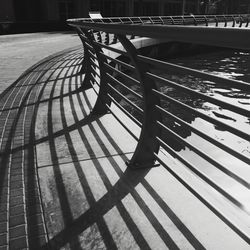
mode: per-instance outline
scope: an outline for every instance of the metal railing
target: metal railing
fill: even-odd
[[[158,75],[157,70],[191,76],[202,80],[203,84],[214,83],[232,89],[244,91],[249,98],[250,90],[250,84],[246,82],[228,79],[211,74],[141,55],[135,47],[133,38],[142,37],[165,39],[177,42],[183,42],[250,50],[250,29],[246,28],[249,23],[249,15],[233,15],[229,16],[144,17],[111,18],[97,19],[80,19],[68,20],[69,25],[75,27],[82,41],[84,49],[84,58],[82,70],[85,74],[83,87],[92,87],[98,96],[97,100],[92,112],[96,114],[104,114],[110,111],[119,122],[137,141],[137,146],[128,166],[135,169],[154,166],[160,163],[195,196],[209,208],[243,239],[250,243],[250,228],[240,224],[204,198],[190,183],[182,178],[176,170],[169,168],[158,151],[163,151],[172,156],[236,207],[248,215],[247,210],[239,200],[193,162],[180,153],[180,148],[187,148],[195,154],[236,182],[241,186],[249,190],[250,184],[249,178],[245,178],[231,169],[224,163],[215,158],[203,149],[185,138],[180,131],[184,131],[187,135],[193,133],[207,143],[216,147],[221,151],[234,157],[244,166],[250,167],[250,156],[213,137],[186,120],[184,116],[198,117],[207,123],[220,129],[249,144],[250,138],[250,130],[242,130],[227,122],[219,117],[213,117],[193,106],[192,102],[196,101],[209,103],[223,109],[249,119],[250,115],[250,109],[221,100],[183,84]],[[117,108],[138,127],[142,130],[139,135],[133,132],[120,116],[115,112],[113,107]],[[190,101],[186,102],[171,93],[172,88]],[[230,21],[232,27],[228,27]],[[167,91],[161,91],[166,87]]]
[[[92,18],[72,19],[68,20],[68,24],[75,26],[73,27],[84,25],[85,28],[92,27],[93,22],[97,25],[96,28],[98,29],[98,24],[117,24],[122,24],[124,30],[126,24],[141,25],[177,25],[181,25],[188,26],[192,25],[197,26],[222,27],[249,27],[250,15],[246,14],[242,15],[211,15],[207,16],[203,15],[199,15],[193,16],[194,15],[182,16],[155,16],[147,17],[149,16],[135,17],[120,17],[106,18],[98,19],[100,18],[90,19]],[[117,42],[117,38],[115,34],[104,32],[103,28],[104,26],[102,25],[102,29],[94,32],[98,41],[102,43],[109,44],[113,44]],[[131,38],[135,38],[132,33]]]
[[[241,27],[248,27],[250,19],[250,14],[237,14],[235,15],[203,15],[171,16],[152,16],[130,17],[113,17],[97,18],[93,19],[89,18],[85,18],[71,19],[67,22],[72,24],[79,23],[86,23],[90,22],[95,23],[110,23],[115,24],[113,23],[132,24],[152,24],[175,25],[203,25],[207,26],[212,25],[219,26],[219,23],[225,27],[229,26],[236,27],[236,26]]]

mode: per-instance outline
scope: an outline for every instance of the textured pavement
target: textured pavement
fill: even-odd
[[[77,36],[69,34],[40,34],[17,35],[15,41],[10,37],[1,37],[0,55],[5,61],[1,60],[0,75],[2,90],[0,99],[0,249],[156,249],[249,249],[249,245],[198,199],[168,171],[162,167],[134,171],[127,168],[125,163],[131,156],[136,144],[134,140],[110,114],[98,117],[90,113],[97,97],[92,89],[84,90],[80,87],[85,76],[80,71],[83,56],[80,43]],[[211,203],[216,205],[229,218],[249,233],[249,216],[225,200],[208,185],[192,174],[174,159],[160,153],[171,169]],[[113,109],[135,134],[139,135],[139,129],[113,106]]]
[[[123,152],[131,153],[134,148],[128,140],[121,149],[116,144],[122,131],[116,130],[115,138],[110,139],[111,130],[105,130],[103,123],[113,123],[109,117],[101,120],[97,118],[89,118],[89,113],[96,98],[92,91],[84,93],[80,88],[84,76],[80,72],[83,55],[79,38],[73,34],[49,34],[39,33],[0,37],[1,44],[0,53],[2,58],[1,63],[0,127],[0,249],[59,249],[65,245],[73,249],[85,249],[85,241],[90,239],[76,240],[77,235],[65,242],[66,237],[61,238],[60,234],[64,231],[65,226],[70,225],[75,217],[74,213],[80,214],[87,203],[81,198],[86,187],[82,187],[77,198],[75,194],[79,191],[79,185],[74,184],[81,179],[70,172],[69,177],[65,172],[64,167],[78,168],[77,173],[81,164],[87,162],[92,164],[92,159],[104,159],[107,154],[112,155],[119,160],[121,154],[127,159]],[[108,137],[114,145],[106,148],[104,145]],[[87,199],[94,201],[94,195],[87,195]],[[87,123],[89,132],[82,132]],[[62,179],[68,179],[64,186]],[[98,133],[101,129],[102,136],[98,137]],[[67,194],[68,189],[72,190]],[[74,208],[72,212],[70,206]]]
[[[6,35],[0,36],[0,93],[7,87],[11,84],[26,70],[42,59],[52,54],[68,48],[71,48],[80,44],[78,36],[73,32],[46,32],[42,33],[30,33],[24,34]]]
[[[41,199],[39,193],[39,188],[35,166],[35,161],[33,148],[32,144],[34,140],[33,130],[34,124],[34,116],[35,107],[29,103],[35,103],[40,86],[35,84],[42,74],[31,74],[32,68],[27,72],[23,74],[23,72],[42,59],[56,52],[79,45],[79,38],[73,33],[36,33],[32,34],[11,35],[0,36],[0,133],[1,154],[0,163],[0,249],[22,249],[28,247],[34,250],[46,241],[46,235],[42,210]],[[33,69],[35,71],[45,66],[35,66]]]

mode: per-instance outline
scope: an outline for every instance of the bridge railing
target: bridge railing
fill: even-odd
[[[243,21],[248,25],[249,19],[247,15],[237,15],[235,16],[162,17],[139,17],[92,19],[80,19],[68,20],[69,25],[75,27],[83,43],[84,51],[83,71],[85,75],[83,87],[92,87],[98,97],[92,112],[98,114],[112,113],[118,121],[138,142],[134,153],[127,165],[133,169],[151,167],[160,163],[201,201],[217,215],[241,237],[250,244],[249,215],[247,220],[239,222],[240,214],[235,218],[230,216],[204,198],[189,182],[184,180],[176,170],[169,168],[164,159],[164,152],[172,156],[231,203],[244,214],[248,214],[247,210],[240,200],[228,191],[223,185],[219,185],[214,177],[209,175],[195,162],[180,153],[183,148],[187,148],[203,160],[246,189],[250,189],[250,179],[239,174],[232,168],[228,167],[227,162],[210,155],[203,146],[188,140],[188,136],[193,134],[210,147],[216,147],[221,155],[233,157],[239,165],[248,168],[250,164],[250,155],[235,147],[215,138],[202,129],[193,125],[192,121],[197,117],[210,126],[213,126],[230,135],[235,141],[240,140],[249,148],[250,130],[238,128],[230,119],[231,114],[237,114],[247,120],[250,116],[249,106],[233,103],[216,98],[205,91],[210,85],[222,86],[231,90],[242,91],[249,100],[250,83],[221,77],[209,73],[170,63],[140,54],[135,45],[138,37],[146,37],[152,39],[166,39],[172,41],[225,47],[229,48],[250,50],[250,29],[243,28]],[[169,74],[178,74],[195,78],[204,87],[196,89],[191,85],[159,75],[160,71]],[[215,116],[205,112],[199,107],[205,103],[226,111],[226,115],[214,112]],[[99,37],[103,33],[113,34],[112,42]],[[127,120],[131,121],[140,131],[132,130]],[[218,24],[220,20],[225,23],[222,27]],[[198,20],[204,24],[201,28],[198,24]],[[232,26],[228,27],[229,20],[233,21]],[[213,27],[207,25],[210,20]],[[122,112],[115,112],[118,108]],[[198,102],[198,106],[193,104]]]
[[[152,16],[130,17],[115,17],[109,18],[111,17],[97,18],[92,19],[90,18],[85,18],[71,19],[67,22],[79,22],[84,23],[82,22],[104,23],[108,23],[139,24],[153,24],[176,25],[203,25],[207,26],[212,25],[218,26],[220,23],[224,26],[230,26],[234,27],[237,26],[244,27],[248,27],[250,18],[250,14],[237,14],[233,15],[203,15],[171,16]]]
[[[197,26],[234,27],[249,27],[250,15],[246,14],[241,15],[199,15],[193,16],[195,15],[181,16],[154,16],[148,17],[150,16],[134,17],[119,17],[105,18],[101,18],[89,19],[91,18],[73,19],[69,20],[68,22],[73,24],[77,22],[78,24],[89,23],[89,22],[96,23],[104,23],[109,24],[107,23],[118,24],[131,24],[142,25],[146,24],[161,25],[193,25]],[[102,42],[106,44],[112,44],[116,43],[117,39],[116,35],[109,33],[101,31],[103,30],[94,31],[97,41]],[[133,34],[131,38],[134,38]]]

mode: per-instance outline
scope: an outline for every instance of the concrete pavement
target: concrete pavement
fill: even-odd
[[[73,32],[45,32],[43,33],[30,33],[24,34],[6,35],[0,36],[0,93],[7,87],[11,84],[27,69],[42,59],[52,54],[63,50],[69,48],[80,45],[79,37]]]
[[[81,63],[83,55],[78,37],[70,34],[30,34],[28,35],[17,35],[15,43],[10,37],[4,37],[1,41],[1,54],[5,59],[1,64],[1,75],[2,89],[9,88],[2,92],[0,102],[0,196],[0,249],[213,249],[249,249],[249,245],[190,192],[163,167],[133,171],[126,167],[125,161],[130,159],[137,143],[119,124],[110,113],[99,117],[89,114],[97,97],[92,89],[84,91],[80,88],[85,75],[80,74]],[[160,152],[161,156],[170,168],[187,181],[204,197],[236,221],[247,225],[246,216],[223,199],[205,183],[164,152]],[[113,109],[135,134],[139,135],[139,128],[113,106]],[[80,46],[56,54],[52,53],[74,46]],[[16,81],[18,76],[23,70],[27,71]],[[35,62],[36,66],[28,69]],[[49,55],[47,59],[40,60]]]

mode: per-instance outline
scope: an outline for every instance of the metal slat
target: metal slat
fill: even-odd
[[[141,100],[143,100],[143,96],[142,96],[136,92],[134,91],[130,88],[125,85],[121,82],[116,79],[108,73],[105,74],[109,77],[109,79],[120,86],[121,86],[135,96]]]
[[[106,104],[106,106],[110,112],[115,118],[122,126],[124,128],[125,128],[128,133],[137,141],[140,139],[134,134],[133,133],[121,120],[112,110],[109,106],[109,105]]]
[[[126,97],[123,95],[110,84],[108,84],[109,88],[114,92],[117,94],[124,100],[134,108],[141,114],[145,113],[144,112],[143,110],[131,101]]]
[[[140,82],[132,77],[131,77],[128,75],[118,70],[106,63],[104,63],[104,66],[108,68],[108,69],[113,71],[114,72],[115,72],[121,76],[134,83],[135,84],[140,85]]]
[[[126,51],[120,50],[111,46],[97,42],[95,41],[94,43],[100,47],[104,48],[111,51],[121,55],[128,56]]]
[[[105,53],[100,53],[100,55],[104,58],[106,58],[124,67],[124,68],[128,68],[127,69],[135,71],[136,69],[135,67],[122,61],[115,58],[113,58],[109,56],[104,54]]]
[[[223,213],[224,212],[215,207],[215,205],[214,205],[209,202],[204,198],[188,183],[184,180],[183,180],[181,176],[180,176],[163,161],[161,159],[155,152],[154,154],[156,159],[171,175],[175,178],[188,190],[196,197],[207,207],[215,214],[226,224],[234,231],[244,240],[248,243],[250,244],[250,238],[248,234],[248,233],[243,230],[238,226],[234,224],[234,223],[231,219],[226,217]]]
[[[214,166],[225,174],[241,184],[247,188],[250,189],[250,183],[249,183],[231,171],[226,168],[226,167],[219,163],[203,151],[194,146],[188,142],[172,130],[170,129],[162,123],[158,121],[157,120],[157,124],[163,129],[170,133],[170,136],[178,141],[183,145],[186,146],[198,155]]]
[[[228,86],[246,91],[250,91],[250,84],[242,81],[232,80],[234,79],[229,79],[221,77],[205,72],[174,64],[162,61],[144,56],[140,55],[138,55],[138,59],[141,61],[151,65],[152,66],[165,70],[170,70],[177,73],[184,74],[188,74],[193,75],[200,78],[218,83]]]
[[[220,121],[209,116],[199,111],[194,109],[189,106],[178,101],[155,90],[152,90],[152,93],[157,95],[157,96],[161,97],[166,100],[176,104],[178,106],[180,106],[186,110],[187,110],[196,115],[213,124],[220,126],[226,129],[230,132],[240,137],[245,140],[249,140],[250,142],[250,134],[248,134],[233,127]]]
[[[244,162],[250,166],[250,158],[247,157],[239,152],[234,150],[226,145],[221,143],[222,142],[218,141],[204,133],[192,126],[185,121],[182,120],[178,117],[164,109],[162,107],[156,106],[157,109],[165,115],[171,118],[185,127],[189,129],[196,134],[207,141],[221,149],[237,158]]]
[[[93,75],[94,74],[90,74],[91,79],[99,86],[100,86],[100,84]]]
[[[250,117],[250,111],[242,108],[223,101],[217,99],[207,95],[201,93],[197,91],[181,85],[174,82],[166,79],[162,77],[155,75],[151,73],[147,73],[145,74],[151,78],[151,79],[160,81],[161,82],[176,89],[180,90],[185,93],[189,94],[193,97],[197,97],[199,98],[207,101],[221,107],[237,113],[247,117]]]
[[[181,155],[176,152],[161,139],[162,138],[157,137],[156,139],[157,139],[162,147],[171,155],[176,158],[183,164],[200,178],[204,181],[209,185],[215,189],[216,191],[220,193],[235,205],[240,208],[242,209],[243,205],[241,203],[228,193],[222,188],[208,177],[207,175],[203,173],[187,160],[182,157]]]
[[[116,101],[114,97],[112,97],[109,93],[108,96],[116,106],[126,114],[134,123],[140,127],[142,127],[142,123],[140,122],[132,115],[123,107]]]

